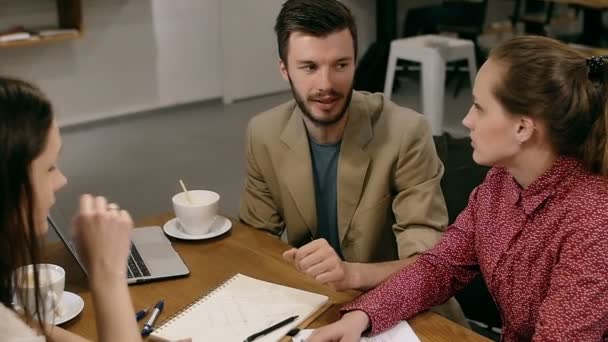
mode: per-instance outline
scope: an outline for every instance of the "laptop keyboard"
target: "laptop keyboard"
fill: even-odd
[[[150,276],[150,273],[143,260],[139,252],[133,243],[131,245],[131,252],[129,256],[128,262],[127,273],[128,278],[136,278],[144,276]]]

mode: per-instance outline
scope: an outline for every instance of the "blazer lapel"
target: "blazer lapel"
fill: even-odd
[[[373,136],[372,125],[370,116],[368,109],[361,96],[355,92],[353,95],[349,109],[349,116],[344,135],[342,140],[340,156],[338,165],[337,194],[338,218],[338,226],[340,242],[341,244],[350,226],[355,210],[357,207],[363,190],[365,178],[371,158],[365,148]]]
[[[301,216],[308,227],[313,237],[317,235],[317,219],[314,192],[313,174],[309,143],[301,112],[297,104],[290,118],[281,135],[281,140],[288,146],[289,151],[285,156],[281,167],[282,173],[282,177]]]

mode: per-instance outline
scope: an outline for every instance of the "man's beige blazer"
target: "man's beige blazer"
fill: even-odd
[[[429,126],[422,115],[389,102],[380,94],[354,92],[348,111],[348,120],[342,141],[338,165],[337,188],[338,227],[342,253],[347,262],[375,262],[407,257],[435,246],[447,224],[447,212],[440,186],[443,167],[436,153]],[[300,110],[293,100],[254,117],[248,125],[246,153],[247,159],[247,175],[240,208],[240,219],[250,225],[279,235],[286,229],[289,244],[299,247],[317,237],[317,220],[310,148],[307,133]]]

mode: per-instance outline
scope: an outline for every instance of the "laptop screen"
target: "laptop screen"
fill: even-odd
[[[72,238],[72,228],[70,223],[70,219],[64,214],[62,210],[57,209],[53,208],[50,215],[47,219],[49,224],[49,228],[53,229],[53,230],[64,244],[76,260],[81,268],[86,274],[86,270],[84,266],[78,257],[77,251]]]

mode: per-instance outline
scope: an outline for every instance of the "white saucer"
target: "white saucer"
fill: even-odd
[[[50,312],[45,315],[45,321],[50,324],[59,325],[68,322],[74,318],[83,310],[84,306],[84,302],[82,298],[78,295],[72,292],[64,291],[62,297],[61,301],[56,308],[52,313]],[[15,305],[15,310],[22,313],[23,309],[19,305]]]
[[[207,234],[194,235],[188,234],[184,232],[179,222],[174,218],[165,223],[163,227],[164,232],[168,235],[178,239],[191,240],[200,240],[213,238],[223,234],[230,230],[232,224],[230,220],[225,217],[218,215],[212,224],[211,230]]]
[[[58,306],[53,315],[46,318],[46,320],[55,325],[62,324],[69,321],[74,318],[83,310],[84,306],[84,302],[82,298],[78,295],[72,292],[64,291],[62,297],[61,301]],[[53,318],[52,322],[49,321]]]

